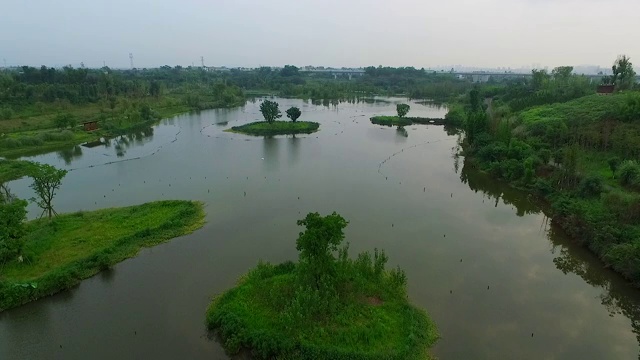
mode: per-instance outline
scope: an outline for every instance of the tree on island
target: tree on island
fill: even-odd
[[[397,104],[396,110],[397,110],[398,117],[403,118],[409,112],[410,108],[411,107],[407,104]]]
[[[290,118],[294,123],[301,115],[301,110],[297,107],[290,107],[286,112],[288,118]]]
[[[273,123],[277,119],[281,117],[282,115],[279,109],[279,105],[277,102],[266,100],[261,103],[260,107],[260,111],[265,119],[269,123]]]
[[[43,210],[40,216],[41,217],[46,213],[48,214],[48,218],[51,219],[53,215],[57,215],[57,212],[53,208],[52,203],[58,189],[60,188],[62,180],[67,173],[67,170],[57,169],[51,165],[42,164],[37,166],[32,176],[34,181],[30,187],[34,190],[38,198],[34,197],[30,200]]]
[[[297,221],[298,226],[306,226],[306,231],[300,233],[296,243],[296,248],[299,252],[300,273],[309,281],[316,290],[320,290],[322,282],[333,284],[336,274],[336,260],[332,253],[338,250],[338,245],[343,241],[344,237],[343,229],[347,226],[348,222],[341,216],[335,212],[324,217],[317,213],[310,213],[303,219]]]

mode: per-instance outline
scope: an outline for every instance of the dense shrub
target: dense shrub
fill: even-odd
[[[599,196],[602,192],[604,187],[602,178],[595,176],[589,176],[583,179],[582,179],[578,186],[578,194],[582,197],[586,198]]]
[[[640,165],[634,161],[624,161],[620,166],[618,172],[618,179],[621,184],[627,186],[634,186],[640,184]]]

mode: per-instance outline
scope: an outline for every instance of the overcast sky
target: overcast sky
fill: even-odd
[[[5,59],[8,65],[78,65],[83,62],[90,67],[101,67],[104,61],[110,67],[129,67],[128,53],[134,53],[135,67],[199,64],[202,55],[207,66],[312,65],[339,66],[360,66],[375,65],[428,67],[456,64],[484,67],[517,67],[538,64],[545,66],[592,64],[610,67],[618,54],[628,54],[636,65],[640,65],[640,0],[333,0],[2,0],[0,4],[0,59]]]

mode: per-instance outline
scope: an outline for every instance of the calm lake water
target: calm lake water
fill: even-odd
[[[226,128],[260,119],[257,102],[248,102],[244,108],[205,111],[168,119],[149,130],[89,147],[78,147],[31,158],[70,170],[55,201],[58,213],[138,204],[161,199],[191,199],[206,202],[207,224],[197,232],[147,250],[88,280],[75,288],[0,314],[0,359],[225,359],[224,352],[216,341],[208,338],[203,315],[211,297],[233,286],[236,279],[260,260],[274,262],[296,259],[295,240],[299,231],[295,221],[313,210],[325,214],[335,210],[351,222],[345,232],[353,253],[382,247],[390,257],[390,266],[399,265],[407,271],[409,296],[413,303],[426,309],[439,326],[442,337],[432,352],[441,359],[634,359],[639,353],[640,291],[632,288],[548,223],[545,216],[525,193],[514,191],[473,170],[457,152],[458,137],[439,126],[410,125],[404,131],[370,124],[369,116],[395,113],[395,99],[367,102],[318,105],[300,100],[277,99],[283,109],[296,105],[303,110],[302,120],[321,122],[321,132],[295,137],[260,138],[222,132]],[[412,102],[410,116],[442,117],[447,109]],[[28,178],[9,183],[14,193],[23,198],[31,197]],[[38,216],[37,210],[30,206],[30,217]]]

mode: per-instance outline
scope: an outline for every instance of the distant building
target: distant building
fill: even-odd
[[[599,85],[597,88],[597,94],[602,95],[609,95],[613,94],[615,89],[615,85]]]
[[[98,122],[96,121],[88,121],[90,122],[85,122],[83,123],[83,127],[85,131],[93,131],[98,129]]]

